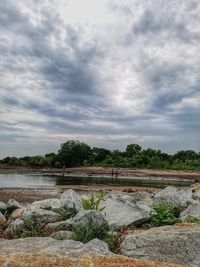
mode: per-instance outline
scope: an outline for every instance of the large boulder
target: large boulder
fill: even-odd
[[[24,221],[31,220],[36,220],[41,223],[44,224],[52,223],[60,220],[60,216],[59,214],[52,211],[50,211],[42,209],[37,209],[38,208],[34,209],[29,209],[22,213],[21,219]]]
[[[80,196],[73,190],[70,189],[66,191],[62,194],[61,193],[60,199],[62,208],[66,209],[67,210],[73,208],[74,208],[78,211],[82,210],[83,209],[82,204],[82,200]]]
[[[150,218],[150,214],[151,208],[150,208],[146,205],[139,205],[126,201],[121,200],[118,198],[113,197],[107,199],[103,202],[101,203],[101,207],[105,207],[105,209],[101,212],[105,214],[105,217],[110,227],[111,228],[115,228],[132,225],[133,224],[139,224],[145,222]]]
[[[192,189],[191,188],[183,189],[176,188],[176,187],[169,186],[164,189],[158,192],[154,197],[154,204],[162,203],[165,204],[170,205],[174,207],[185,207],[190,204],[194,202]]]
[[[82,201],[80,196],[73,190],[70,189],[61,194],[60,199],[56,198],[47,199],[39,201],[36,201],[32,203],[27,207],[31,208],[40,209],[44,209],[53,211],[58,212],[64,210],[68,210],[74,208],[78,211],[80,211],[82,208]]]
[[[103,267],[108,266],[112,266],[149,267],[172,267],[165,264],[150,262],[146,262],[138,260],[128,258],[113,254],[108,251],[107,245],[103,242],[99,240],[93,240],[86,244],[70,240],[65,240],[61,241],[50,238],[26,238],[14,240],[0,240],[0,267],[6,267],[10,266],[15,267],[37,267],[41,266],[45,267],[66,266],[74,267],[93,266]],[[173,267],[179,267],[177,266],[173,265]]]
[[[61,203],[60,199],[54,198],[50,198],[52,199],[47,199],[39,201],[36,201],[30,204],[30,208],[31,207],[38,209],[38,208],[41,209],[45,209],[49,210],[56,211],[61,209]]]
[[[166,226],[155,228],[149,230],[143,231],[137,231],[131,235],[127,236],[121,245],[121,250],[123,255],[135,258],[159,261],[164,262],[181,264],[185,264],[188,266],[200,266],[200,226],[194,226],[194,225],[190,227],[188,226]]]
[[[182,211],[180,214],[180,219],[183,221],[191,220],[195,219],[200,220],[200,203],[198,204],[193,204],[188,206],[186,210]]]

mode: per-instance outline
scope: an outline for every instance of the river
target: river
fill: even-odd
[[[96,177],[82,176],[84,177],[76,176],[66,176],[64,177],[56,175],[51,175],[15,174],[0,174],[0,188],[25,188],[50,187],[66,185],[101,185],[99,184],[108,185],[133,186],[153,187],[162,188],[168,185],[178,185],[178,186],[191,184],[191,181],[184,181],[179,180],[179,181],[172,179],[158,178],[144,177],[140,178],[136,177],[127,178],[123,177],[119,178],[103,177],[102,176]]]

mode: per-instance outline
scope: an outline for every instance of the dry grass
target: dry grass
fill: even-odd
[[[144,261],[139,260],[120,257],[111,258],[107,257],[102,257],[94,259],[89,257],[79,261],[73,262],[65,257],[56,257],[44,255],[32,254],[22,254],[8,255],[4,254],[0,256],[0,266],[3,267],[181,267],[181,265],[169,264],[152,262]]]

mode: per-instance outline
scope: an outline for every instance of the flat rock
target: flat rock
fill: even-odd
[[[149,262],[132,259],[113,254],[107,250],[107,245],[103,242],[99,240],[93,240],[86,244],[70,240],[65,240],[61,241],[50,238],[23,238],[25,239],[9,240],[0,240],[0,267],[6,267],[10,266],[15,267],[37,267],[41,266],[46,267],[56,267],[54,266],[62,267],[66,266],[71,267],[96,266],[101,267],[112,266],[121,267],[125,266],[134,267],[182,267],[177,265],[170,265],[162,263]]]
[[[191,226],[166,226],[155,228],[149,230],[143,231],[138,231],[126,237],[121,246],[121,250],[123,255],[135,258],[165,262],[171,263],[184,264],[188,266],[200,266],[200,226],[193,225]]]
[[[150,218],[150,213],[151,209],[147,206],[143,204],[144,205],[139,205],[132,203],[128,201],[121,201],[120,199],[116,198],[112,197],[114,198],[109,198],[105,201],[101,203],[101,207],[105,207],[105,209],[101,212],[106,215],[105,216],[106,219],[110,227],[111,228],[115,228],[124,226],[128,226],[132,224],[138,224],[142,223],[146,221]]]
[[[71,259],[76,259],[76,257],[80,258],[84,258],[84,255],[90,255],[94,254],[101,255],[112,255],[112,254],[105,245],[103,247],[101,241],[99,246],[96,244],[95,246],[90,243],[86,244],[76,241],[70,240],[56,240],[52,238],[44,237],[46,238],[38,237],[32,237],[26,238],[0,241],[0,253],[6,253],[11,254],[9,253],[21,254],[19,253],[26,254],[31,254],[37,252],[41,254],[55,256],[67,256]]]
[[[175,207],[181,206],[184,207],[194,202],[192,188],[180,189],[175,187],[169,186],[164,189],[158,192],[154,197],[154,204],[161,203],[169,204]]]

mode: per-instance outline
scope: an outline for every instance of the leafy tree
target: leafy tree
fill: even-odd
[[[91,153],[93,157],[95,162],[100,162],[106,159],[106,157],[111,155],[111,151],[107,149],[103,148],[101,148],[93,147]]]
[[[129,144],[128,146],[127,144],[126,150],[126,154],[128,157],[132,157],[140,153],[142,149],[142,147],[140,145],[136,144]]]
[[[83,165],[83,162],[88,159],[91,154],[91,147],[86,144],[78,141],[71,140],[61,145],[61,149],[58,152],[58,154],[56,158],[61,164],[62,166],[71,167],[79,166]]]

